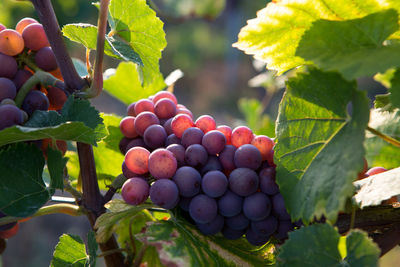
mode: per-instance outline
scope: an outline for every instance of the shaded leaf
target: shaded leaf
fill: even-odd
[[[179,18],[196,17],[203,17],[208,19],[217,17],[223,10],[225,8],[226,2],[225,0],[177,0],[173,1],[163,0],[156,0],[155,2],[163,13],[173,17]]]
[[[368,100],[363,92],[355,91],[355,82],[347,82],[335,73],[325,73],[312,68],[309,73],[298,73],[297,77],[289,79],[286,92],[281,102],[276,127],[275,163],[277,164],[277,182],[284,197],[286,206],[294,221],[301,219],[305,222],[310,222],[315,217],[319,218],[324,214],[329,221],[335,222],[338,212],[344,209],[346,200],[352,196],[354,190],[352,182],[363,167],[364,149],[363,144],[368,118]],[[346,113],[348,103],[352,104],[352,116]]]
[[[112,52],[120,58],[126,61],[131,61],[139,65],[139,66],[143,66],[143,63],[141,59],[139,54],[135,52],[129,44],[121,38],[116,35],[115,37],[106,36],[106,40],[111,48]]]
[[[400,69],[397,69],[394,74],[393,78],[391,80],[391,88],[389,89],[390,95],[390,100],[393,106],[397,108],[400,108]]]
[[[83,266],[81,267],[87,266],[86,264],[88,259],[86,254],[85,245],[79,236],[66,234],[63,234],[60,238],[59,242],[56,246],[50,266],[53,267],[64,267],[69,266],[77,267]]]
[[[391,81],[393,77],[396,70],[395,68],[390,68],[392,69],[389,69],[383,73],[378,73],[375,75],[374,76],[374,80],[378,81],[379,82],[387,88],[390,88],[391,86]]]
[[[47,150],[48,159],[47,160],[47,165],[51,180],[50,181],[50,189],[52,190],[52,194],[54,194],[54,190],[57,189],[63,190],[64,188],[63,176],[64,172],[64,167],[65,167],[68,160],[67,158],[63,158],[61,152],[56,149],[52,149],[50,145]]]
[[[90,267],[94,267],[96,264],[97,255],[98,243],[96,242],[95,235],[94,231],[89,231],[87,236],[88,238],[88,254],[89,258],[87,263]]]

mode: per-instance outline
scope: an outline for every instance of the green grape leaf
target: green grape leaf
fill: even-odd
[[[89,267],[96,266],[97,253],[98,247],[98,243],[96,242],[95,235],[94,231],[90,230],[87,235],[88,245],[88,254],[89,258],[87,263]]]
[[[268,115],[263,113],[263,108],[261,103],[258,99],[253,99],[241,98],[239,101],[239,110],[244,114],[247,125],[252,129],[255,134],[261,135],[266,135],[270,137],[274,137],[275,133],[274,132],[275,130],[274,125],[271,119]]]
[[[74,99],[73,96],[70,96],[65,103],[61,111],[61,114],[65,122],[66,121],[80,121],[90,128],[94,129],[103,122],[102,118],[100,117],[99,112],[95,108],[91,106],[89,101],[80,99]]]
[[[162,244],[164,252],[168,254],[169,258],[178,265],[186,265],[189,263],[190,266],[264,266],[272,261],[268,251],[270,247],[268,245],[258,248],[251,245],[246,241],[242,239],[233,241],[228,240],[221,236],[205,236],[198,231],[195,227],[179,216],[174,216],[169,220],[159,221],[151,224],[145,234],[149,243]]]
[[[367,153],[366,158],[370,166],[381,166],[387,169],[395,168],[400,166],[400,157],[398,156],[400,152],[400,148],[388,143],[375,135],[367,131],[366,137],[365,146]],[[395,108],[392,112],[373,109],[371,110],[369,126],[387,135],[400,141],[400,110]]]
[[[395,68],[390,68],[392,69],[389,69],[383,73],[377,73],[373,78],[387,88],[390,88],[391,86],[391,81],[393,77],[396,70]]]
[[[391,80],[391,88],[389,89],[390,95],[389,97],[391,102],[394,107],[399,108],[400,108],[400,69],[397,69],[394,74],[393,78]]]
[[[1,193],[0,202],[0,210],[10,216],[19,217],[26,217],[33,214],[49,200],[51,195],[43,181],[42,175],[45,162],[42,152],[36,145],[29,145],[25,143],[17,143],[0,150],[0,189]]]
[[[397,12],[393,9],[383,11],[371,14],[359,19],[340,21],[318,20],[305,32],[296,51],[296,55],[312,62],[320,68],[324,70],[337,70],[347,79],[351,80],[363,76],[373,75],[378,72],[384,72],[390,68],[400,66],[400,57],[395,56],[400,53],[400,46],[396,45],[388,46],[383,46],[383,41],[399,29]]]
[[[390,93],[386,93],[388,94],[380,94],[375,96],[374,106],[376,109],[380,109],[383,111],[393,111],[394,108],[391,103],[390,98]]]
[[[132,63],[128,62],[121,62],[116,70],[112,69],[107,70],[105,74],[105,78],[103,86],[105,91],[127,105],[131,104],[131,103],[143,98],[147,98],[148,96],[152,95],[166,87],[161,73],[158,77],[152,84],[148,85],[144,84],[143,87],[140,80],[140,76],[138,66]]]
[[[309,73],[298,73],[296,77],[290,78],[287,84],[287,90],[280,104],[279,113],[276,124],[275,162],[277,166],[277,180],[287,208],[293,220],[301,219],[306,223],[325,215],[328,220],[332,222],[336,220],[338,212],[344,209],[346,200],[352,196],[354,189],[352,182],[363,167],[364,150],[363,143],[369,114],[368,100],[363,92],[355,91],[356,86],[355,82],[347,82],[336,73],[322,72],[316,69],[310,69]],[[352,106],[352,117],[346,111],[346,107],[350,102]]]
[[[340,235],[330,224],[315,224],[310,226],[300,228],[299,230],[289,233],[289,239],[280,247],[277,259],[277,266],[305,267],[318,266],[334,267],[339,266],[356,266],[373,267],[378,266],[379,256],[380,252],[378,247],[368,237],[366,233],[358,230],[351,231],[346,237],[346,256],[344,259],[339,252],[339,241]]]
[[[239,34],[238,42],[233,45],[247,54],[250,54],[266,63],[268,69],[277,70],[279,75],[293,68],[297,67],[306,63],[306,60],[296,55],[296,50],[303,35],[312,25],[314,21],[321,19],[338,21],[361,18],[369,14],[387,9],[391,7],[400,10],[399,4],[393,1],[390,4],[383,1],[369,0],[356,0],[350,2],[346,0],[285,0],[281,1],[273,1],[257,13],[257,17],[248,21],[246,26],[242,28]],[[331,30],[322,34],[321,38],[330,36]],[[396,32],[392,37],[398,35]]]
[[[145,0],[114,0],[110,2],[109,11],[109,23],[113,34],[108,36],[118,40],[117,36],[122,39],[125,43],[129,44],[132,48],[140,57],[143,63],[143,68],[141,68],[143,75],[143,86],[149,86],[155,82],[157,83],[160,75],[159,66],[159,60],[161,57],[161,51],[165,48],[166,44],[165,34],[163,28],[163,23],[160,19],[156,17],[156,13],[147,5]],[[118,50],[121,53],[126,50]]]
[[[65,167],[68,160],[67,158],[63,158],[61,152],[56,149],[52,149],[50,145],[47,150],[48,159],[47,160],[47,164],[50,176],[50,188],[52,192],[52,194],[54,194],[54,190],[57,189],[63,190],[64,188],[64,184],[63,180],[64,174],[64,167]]]
[[[87,48],[92,50],[96,50],[97,36],[97,27],[93,25],[80,23],[78,24],[68,24],[64,26],[62,30],[64,35],[70,40],[81,44]],[[139,55],[133,50],[131,46],[122,41],[106,35],[107,42],[105,42],[104,53],[107,55],[121,60],[132,61],[137,64],[143,65],[142,61]]]
[[[56,245],[52,260],[50,264],[51,267],[64,267],[68,266],[75,267],[84,267],[88,266],[89,261],[88,257],[86,253],[85,245],[82,240],[79,236],[67,234],[63,234],[60,238],[58,244]]]
[[[369,206],[375,206],[380,205],[382,201],[389,199],[393,196],[400,195],[400,168],[396,168],[385,172],[370,176],[370,177],[357,181],[354,184],[358,190],[356,194],[353,198],[358,205],[362,208]]]
[[[78,73],[81,77],[89,75],[88,74],[88,73],[86,65],[83,61],[77,58],[72,58],[72,63],[73,61],[74,66]]]

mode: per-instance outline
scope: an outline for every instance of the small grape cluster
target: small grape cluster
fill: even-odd
[[[254,134],[248,127],[240,126],[233,129],[225,125],[217,126],[215,120],[210,115],[202,115],[194,122],[192,112],[177,102],[175,95],[167,91],[162,91],[147,99],[142,99],[130,105],[127,110],[127,116],[120,121],[120,129],[124,136],[120,143],[120,150],[126,156],[122,166],[122,171],[127,180],[122,187],[121,194],[126,203],[138,205],[150,198],[153,203],[165,209],[179,208],[184,211],[201,232],[207,235],[213,235],[219,232],[228,239],[237,239],[245,235],[250,244],[263,245],[273,236],[280,240],[287,239],[287,233],[295,228],[285,207],[283,198],[275,181],[275,165],[273,161],[273,140],[267,136]]]
[[[20,125],[27,121],[35,110],[60,110],[67,98],[67,96],[63,89],[63,82],[57,83],[52,86],[45,86],[35,85],[26,92],[21,93],[21,89],[28,79],[32,77],[36,70],[40,70],[51,73],[57,78],[62,79],[58,67],[55,56],[50,46],[42,25],[32,18],[24,18],[18,22],[15,29],[8,29],[0,23],[0,126],[0,130],[15,125]],[[19,109],[15,102],[17,97],[19,93],[23,98]]]

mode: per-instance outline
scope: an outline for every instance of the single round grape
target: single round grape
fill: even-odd
[[[207,196],[203,194],[198,194],[200,195],[195,196],[190,203],[189,207],[189,211],[190,215],[195,222],[198,223],[208,223],[214,220],[217,215],[217,213],[218,209],[216,200]]]
[[[150,125],[145,131],[143,137],[145,144],[149,147],[153,149],[159,148],[164,146],[167,136],[167,134],[165,130],[161,125],[156,124],[154,125]]]
[[[235,240],[240,238],[244,235],[246,231],[245,229],[241,230],[235,230],[230,228],[226,226],[222,229],[222,231],[221,232],[225,238],[231,240]]]
[[[268,241],[270,238],[270,236],[266,235],[268,236],[260,235],[258,234],[253,231],[252,228],[249,228],[246,233],[246,238],[249,243],[255,246],[259,246],[263,245],[268,242]]]
[[[125,116],[120,122],[119,127],[121,132],[125,137],[130,138],[134,138],[138,136],[138,135],[135,129],[135,117],[129,116]]]
[[[178,167],[185,165],[185,149],[182,145],[178,144],[172,144],[168,146],[167,145],[166,149],[173,153],[177,161]]]
[[[24,69],[18,69],[13,79],[13,81],[17,90],[18,91],[27,80],[31,77],[32,77],[32,73]]]
[[[245,197],[243,204],[243,212],[246,217],[253,221],[259,221],[264,219],[270,215],[271,211],[272,205],[271,201],[267,195],[261,192],[257,192],[249,196]]]
[[[195,167],[199,167],[203,166],[207,163],[208,157],[208,155],[206,149],[201,145],[197,144],[193,144],[188,147],[185,152],[185,162],[190,166]]]
[[[276,194],[277,195],[272,196],[272,208],[275,215],[278,219],[283,220],[289,220],[291,219],[286,209],[283,197],[280,193]]]
[[[236,167],[234,163],[234,156],[237,148],[235,146],[231,145],[226,145],[222,151],[219,155],[219,160],[224,170],[229,171],[231,171],[235,169]]]
[[[279,220],[278,227],[277,231],[274,233],[274,237],[280,240],[284,240],[288,238],[288,232],[292,231],[295,228],[290,220]]]
[[[161,98],[154,106],[154,111],[157,116],[161,119],[167,119],[171,118],[176,115],[176,104],[171,100],[167,98]]]
[[[270,236],[271,235],[277,230],[278,226],[278,219],[274,216],[268,216],[267,218],[260,221],[255,222],[251,222],[251,227],[254,232],[260,235],[266,236]]]
[[[166,139],[165,144],[166,148],[167,147],[170,145],[174,144],[178,144],[181,145],[181,139],[180,139],[174,134],[169,135]]]
[[[134,109],[136,114],[138,115],[143,112],[145,112],[145,111],[154,113],[154,106],[153,102],[147,99],[140,99],[140,100],[136,102]]]
[[[202,140],[202,139],[204,135],[203,131],[196,127],[192,127],[188,128],[183,132],[181,140],[181,144],[186,148],[191,145],[194,144],[201,144]]]
[[[191,118],[193,119],[193,114],[189,109],[185,108],[181,108],[177,109],[176,115],[177,114],[183,114],[187,115]]]
[[[168,179],[159,179],[161,180],[157,180],[151,185],[150,190],[150,197],[153,203],[163,208],[167,209],[171,209],[175,207],[179,202],[179,192],[178,188],[174,182]]]
[[[227,190],[224,195],[219,198],[218,201],[218,209],[220,214],[226,217],[230,217],[238,215],[241,211],[242,210],[243,198],[229,190]]]
[[[49,105],[49,110],[61,110],[65,102],[67,101],[68,97],[64,90],[63,90],[60,88],[53,86],[49,86],[46,88],[47,92],[47,96],[49,100],[50,106]]]
[[[1,77],[0,80],[0,101],[7,98],[12,99],[14,99],[16,96],[17,90],[14,83],[10,80],[11,79]]]
[[[196,225],[199,230],[205,235],[214,235],[221,231],[223,228],[224,224],[224,220],[223,216],[219,215],[217,215],[214,220],[208,223],[201,224],[203,223],[197,223]]]
[[[189,206],[192,199],[191,197],[188,198],[184,197],[180,197],[179,203],[179,207],[183,210],[187,212],[189,212]]]
[[[176,106],[178,103],[176,98],[174,94],[168,91],[159,91],[159,92],[155,94],[152,100],[155,105],[160,99],[167,98],[173,101]]]
[[[46,34],[42,25],[38,23],[32,23],[24,28],[22,35],[26,47],[27,47],[32,50],[37,51],[42,48],[50,45],[49,44]]]
[[[138,177],[134,177],[129,179],[123,184],[121,191],[121,195],[124,201],[129,204],[134,205],[138,205],[144,202],[149,196],[149,187],[148,183],[144,180]]]
[[[154,178],[159,179],[165,179],[172,178],[175,173],[177,169],[177,161],[173,153],[165,149],[160,148],[152,152],[149,157],[148,164],[149,171]]]
[[[204,133],[206,133],[212,130],[214,130],[216,129],[216,125],[215,121],[211,116],[207,115],[203,115],[199,117],[195,122],[196,127],[200,128]]]
[[[226,140],[224,134],[219,131],[215,130],[210,130],[203,136],[202,140],[202,144],[210,155],[215,155],[219,153],[224,149],[226,142]]]
[[[24,47],[24,41],[21,35],[21,34],[14,30],[10,29],[6,29],[0,32],[0,52],[6,55],[11,56],[15,56],[19,54],[23,51]]]
[[[201,175],[205,175],[207,172],[212,171],[223,171],[221,163],[219,161],[218,157],[213,155],[209,155],[208,158],[207,163],[202,167],[200,171]]]
[[[269,168],[264,168],[259,172],[260,190],[264,193],[271,196],[276,194],[279,192],[279,188],[275,181],[275,168],[271,167],[267,167]]]
[[[163,123],[163,126],[168,136],[172,134],[173,134],[172,128],[171,127],[171,123],[173,119],[174,118],[169,118],[169,119],[164,122],[166,123]]]
[[[173,180],[177,185],[181,196],[186,197],[192,197],[196,195],[200,192],[201,181],[201,177],[198,171],[197,170],[193,168],[188,166],[185,166],[178,169],[173,177]]]
[[[267,136],[263,135],[258,135],[260,136],[256,136],[251,142],[252,146],[253,145],[260,151],[262,158],[263,161],[267,160],[268,156],[268,155],[273,148],[274,144],[273,140]]]
[[[127,116],[131,116],[136,117],[136,114],[134,109],[136,104],[136,102],[134,102],[130,104],[127,108]]]
[[[135,173],[140,174],[144,174],[148,172],[149,168],[149,160],[150,152],[146,149],[142,147],[133,147],[126,152],[125,157],[125,162],[129,170],[130,170]]]
[[[142,137],[136,137],[138,138],[130,139],[130,140],[126,147],[126,151],[127,151],[132,148],[135,147],[142,147],[146,149],[150,149],[145,143]]]
[[[35,23],[38,23],[38,21],[32,18],[28,17],[21,19],[16,25],[16,31],[20,33],[21,35],[23,31],[28,25]]]
[[[381,167],[375,167],[371,168],[365,173],[369,175],[369,176],[374,175],[388,171],[386,170],[388,169]]]
[[[224,135],[226,139],[226,144],[229,145],[231,144],[231,137],[232,131],[231,127],[230,127],[226,125],[221,125],[216,128],[216,130],[217,130],[224,134]]]
[[[58,67],[56,59],[51,47],[42,47],[42,48],[38,50],[35,56],[35,62],[38,67],[45,71],[49,72],[57,69]]]
[[[250,224],[250,220],[242,213],[238,213],[240,214],[234,216],[225,218],[225,225],[234,230],[242,230],[246,229],[249,225]]]
[[[125,155],[128,149],[127,148],[127,147],[129,143],[132,139],[124,137],[120,140],[119,144],[119,148],[121,153]]]
[[[46,95],[40,91],[36,90],[31,90],[26,96],[21,107],[30,117],[36,109],[37,110],[47,111],[49,107],[49,101]]]
[[[239,147],[245,144],[250,144],[253,138],[253,133],[250,128],[249,128],[245,126],[240,126],[233,129],[231,137],[231,144],[238,148]]]
[[[204,193],[210,197],[216,198],[221,196],[227,191],[228,185],[228,181],[225,175],[220,171],[209,171],[204,175],[202,180],[201,182],[201,186]]]
[[[10,229],[16,225],[18,223],[16,222],[10,222],[12,223],[5,224],[0,226],[0,231],[5,231]],[[6,217],[7,215],[0,211],[0,218]]]
[[[249,144],[244,144],[237,149],[234,155],[234,161],[235,165],[239,168],[249,168],[254,170],[258,169],[261,165],[262,159],[261,154],[257,148],[253,145]]]
[[[18,70],[17,63],[14,57],[10,56],[0,53],[0,63],[1,61],[0,68],[0,77],[2,77],[11,79],[14,77]]]
[[[171,127],[174,134],[179,138],[181,138],[183,134],[184,131],[189,128],[194,126],[193,120],[187,115],[185,114],[179,114],[174,117],[171,123]]]
[[[0,106],[0,130],[4,129],[5,128],[10,127],[14,125],[22,124],[23,120],[23,116],[21,110],[17,107],[15,105],[5,104]]]
[[[230,173],[229,180],[229,187],[232,191],[240,196],[248,196],[256,192],[258,188],[259,183],[259,179],[257,173],[254,171],[250,169],[246,168],[238,168],[234,170]]]
[[[141,136],[143,136],[146,129],[151,125],[155,124],[159,124],[159,120],[157,116],[153,113],[148,111],[145,111],[141,113],[137,115],[137,116],[135,119],[135,129],[137,133]]]

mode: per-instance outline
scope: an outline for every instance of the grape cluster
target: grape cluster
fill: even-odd
[[[35,110],[60,110],[67,98],[67,96],[62,89],[62,83],[47,87],[36,85],[25,95],[21,106],[17,107],[14,101],[19,93],[21,88],[37,69],[53,74],[56,78],[60,78],[59,71],[55,56],[50,46],[42,25],[32,18],[24,18],[18,22],[15,29],[8,29],[0,23],[0,125],[0,130],[15,125],[20,125],[27,121]]]
[[[228,239],[237,239],[245,235],[250,244],[263,245],[273,236],[278,239],[283,240],[287,238],[287,233],[294,228],[289,215],[286,210],[283,198],[275,181],[275,165],[273,161],[273,140],[267,136],[254,134],[248,127],[240,126],[233,129],[225,125],[217,126],[215,120],[210,115],[202,115],[194,122],[192,112],[177,102],[175,95],[167,91],[162,91],[147,99],[142,99],[130,105],[127,110],[127,116],[121,120],[120,129],[124,136],[120,143],[120,150],[126,156],[121,169],[127,180],[123,185],[121,193],[124,200],[129,204],[138,205],[150,198],[153,203],[165,209],[171,209],[178,207],[188,214],[190,219],[203,234],[212,235],[220,232]]]

